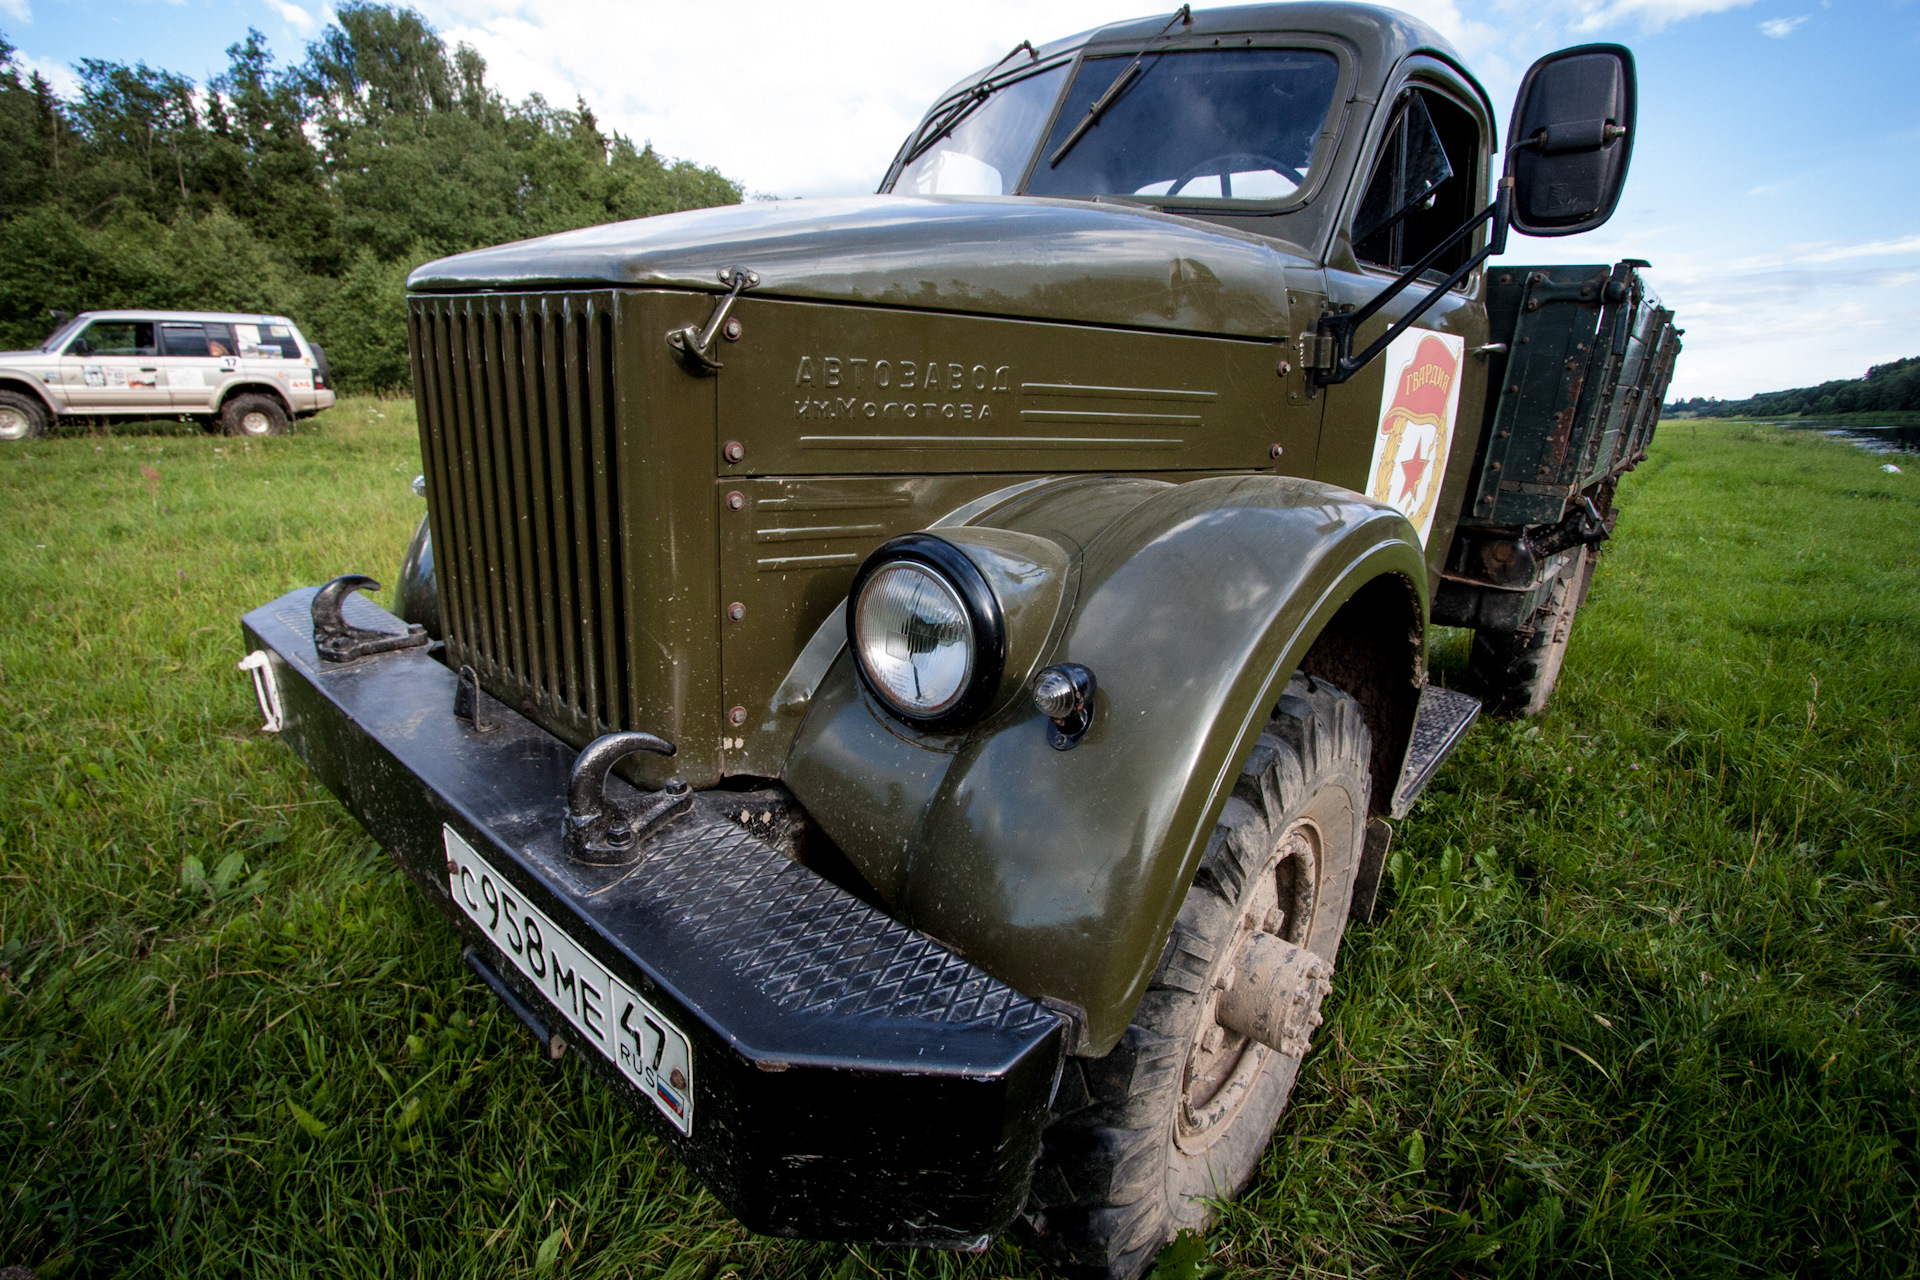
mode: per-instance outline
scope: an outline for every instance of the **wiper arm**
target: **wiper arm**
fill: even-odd
[[[916,160],[978,109],[1004,82],[991,81],[992,73],[1023,50],[1027,52],[1031,61],[1038,58],[1037,49],[1028,41],[1023,40],[987,70],[981,81],[963,97],[956,100],[944,115],[929,123],[899,165],[902,170]]]
[[[1100,119],[1138,74],[1144,58],[1177,22],[1191,23],[1191,9],[1189,3],[1182,5],[1157,34],[1147,42],[1133,60],[1115,79],[1095,102],[1090,106],[1087,114],[1049,158],[1049,168],[1055,168],[1077,143]]]

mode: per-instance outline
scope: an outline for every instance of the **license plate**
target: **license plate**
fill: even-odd
[[[525,902],[503,877],[451,827],[444,828],[450,890],[456,902],[521,973],[532,982],[578,1033],[571,1041],[590,1045],[610,1061],[684,1134],[692,1133],[692,1065],[689,1041],[668,1019],[571,940],[547,915]]]

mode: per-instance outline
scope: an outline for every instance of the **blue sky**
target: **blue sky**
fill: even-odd
[[[1920,104],[1912,67],[1920,60],[1920,0],[1482,0],[1406,0],[1459,46],[1504,111],[1531,58],[1564,44],[1617,39],[1637,52],[1642,90],[1641,130],[1626,196],[1613,222],[1595,234],[1559,241],[1513,240],[1507,260],[1524,263],[1649,258],[1652,281],[1689,331],[1674,394],[1734,396],[1859,374],[1870,364],[1920,352]],[[757,193],[816,196],[871,190],[902,135],[938,90],[1027,37],[1041,41],[1144,12],[1137,0],[838,1],[744,0],[701,6],[646,0],[421,0],[418,6],[447,37],[472,43],[487,57],[495,83],[515,98],[534,91],[562,103],[582,94],[606,123],[667,153],[713,164]],[[141,61],[204,80],[225,66],[224,49],[258,26],[284,61],[297,61],[329,12],[321,0],[0,0],[0,26],[28,63],[56,77],[81,57]]]

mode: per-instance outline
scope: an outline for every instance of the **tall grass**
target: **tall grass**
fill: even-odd
[[[1381,917],[1350,932],[1328,1024],[1254,1186],[1212,1235],[1168,1253],[1165,1274],[1897,1275],[1920,1263],[1920,895],[1913,785],[1920,749],[1920,478],[1810,433],[1670,423],[1627,491],[1553,710],[1535,724],[1483,724],[1398,834]],[[63,438],[0,452],[0,965],[0,1259],[49,1275],[1006,1275],[1032,1272],[1033,1259],[1006,1243],[977,1258],[751,1238],[576,1062],[546,1063],[458,962],[456,937],[259,722],[237,660],[237,615],[285,589],[353,569],[389,575],[420,508],[406,485],[419,466],[409,405],[360,399],[289,439],[242,443],[188,435]],[[1439,679],[1460,676],[1463,636],[1443,633],[1434,650]]]

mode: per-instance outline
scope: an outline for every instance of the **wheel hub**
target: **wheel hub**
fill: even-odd
[[[30,425],[26,415],[11,407],[0,407],[0,439],[12,440],[26,438]]]
[[[1228,985],[1219,998],[1215,1012],[1220,1025],[1286,1056],[1304,1057],[1312,1030],[1321,1024],[1320,1004],[1331,991],[1332,967],[1312,952],[1263,930],[1249,936],[1236,954]]]
[[[1186,1059],[1181,1104],[1175,1127],[1175,1143],[1191,1153],[1203,1152],[1227,1131],[1275,1049],[1233,1022],[1247,1022],[1232,1016],[1231,990],[1245,982],[1243,997],[1274,988],[1272,981],[1242,978],[1243,960],[1292,958],[1276,972],[1307,975],[1304,983],[1286,987],[1284,1023],[1304,1051],[1305,1039],[1319,1020],[1318,1007],[1331,984],[1325,981],[1332,968],[1304,948],[1317,892],[1320,832],[1304,819],[1291,826],[1276,843],[1262,870],[1250,878],[1242,896],[1237,931],[1222,950]],[[1266,940],[1255,944],[1255,957],[1248,956],[1249,945],[1256,937]]]

